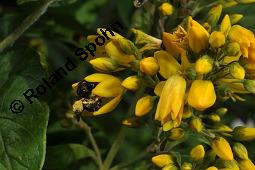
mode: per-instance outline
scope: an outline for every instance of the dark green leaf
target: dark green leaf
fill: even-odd
[[[33,104],[29,104],[22,95],[27,89],[36,87],[35,85],[39,84],[39,77],[44,75],[39,60],[39,56],[35,52],[23,47],[6,52],[0,55],[0,78],[1,76],[0,91],[1,95],[0,99],[1,103],[0,108],[0,154],[1,166],[6,168],[8,170],[24,169],[29,170],[40,170],[42,167],[45,155],[46,131],[49,111],[47,105],[38,101],[37,99],[33,100]],[[10,111],[10,105],[13,100],[20,100],[24,105],[24,109],[22,113],[15,114]]]

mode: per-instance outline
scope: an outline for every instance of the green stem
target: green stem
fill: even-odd
[[[13,32],[0,42],[0,53],[4,51],[7,47],[12,46],[19,37],[33,24],[40,18],[40,16],[44,14],[47,10],[50,4],[57,0],[42,0],[41,4],[39,5],[38,9],[34,10],[30,15],[26,17],[23,21]]]
[[[80,120],[79,124],[78,124],[80,128],[82,128],[84,130],[88,137],[91,143],[96,155],[97,159],[97,163],[99,167],[99,169],[102,169],[103,165],[103,164],[100,151],[97,144],[95,139],[94,138],[92,134],[91,129],[83,120]]]
[[[110,150],[107,155],[105,160],[104,161],[102,170],[108,170],[110,167],[116,155],[117,154],[122,142],[123,142],[123,141],[125,137],[124,130],[123,126],[120,130],[120,131],[117,137],[111,147]]]

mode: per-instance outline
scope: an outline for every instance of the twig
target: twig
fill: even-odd
[[[103,165],[103,164],[100,151],[96,142],[92,134],[91,129],[83,120],[80,120],[78,124],[80,128],[82,128],[86,133],[87,134],[90,141],[97,157],[97,162],[100,170],[102,169]]]
[[[43,15],[47,10],[50,4],[57,0],[42,0],[40,5],[39,5],[38,9],[34,10],[30,15],[26,17],[20,25],[10,34],[4,39],[0,42],[0,53],[4,51],[7,47],[12,46],[19,37],[33,24],[39,19],[41,15]]]

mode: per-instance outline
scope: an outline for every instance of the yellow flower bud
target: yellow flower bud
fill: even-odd
[[[227,50],[226,48],[227,54],[227,55],[232,56],[237,56],[240,52],[240,45],[236,42],[231,42],[233,43],[229,43],[227,46]]]
[[[181,67],[177,60],[169,53],[165,51],[161,50],[156,52],[155,51],[154,55],[158,62],[159,66],[159,71],[160,75],[167,79],[171,76],[175,74],[179,71]]]
[[[178,170],[178,169],[175,165],[171,164],[165,166],[161,169],[164,170]]]
[[[172,164],[174,163],[173,158],[171,155],[167,154],[162,154],[152,157],[152,162],[157,166],[162,168],[163,167],[167,165]]]
[[[222,32],[218,31],[213,31],[215,32],[212,32],[209,38],[209,42],[212,47],[217,48],[218,48],[224,45],[225,43],[225,36]]]
[[[190,118],[193,114],[191,107],[185,107],[184,110],[182,118],[183,116],[183,120],[184,119]]]
[[[241,170],[255,170],[255,166],[251,160],[249,159],[245,160],[242,160],[238,161],[240,169]]]
[[[157,74],[157,73],[159,70],[159,66],[157,60],[153,57],[149,57],[142,59],[140,62],[140,71],[146,74],[146,75],[150,75],[151,76]]]
[[[219,125],[215,127],[217,128],[216,129],[221,131],[224,132],[231,132],[234,130],[229,127],[230,126],[224,125]]]
[[[211,146],[214,151],[218,157],[219,157],[224,160],[233,160],[233,155],[232,150],[227,140],[222,137],[216,137],[213,141]]]
[[[196,161],[200,160],[204,158],[205,152],[203,145],[198,145],[196,146],[191,150],[190,155],[191,158]]]
[[[235,143],[233,146],[233,150],[235,154],[238,158],[246,160],[247,158],[248,160],[248,152],[246,148],[243,144],[239,143]]]
[[[126,54],[121,48],[117,40],[113,40],[111,41],[105,45],[105,50],[108,56],[113,59],[115,60],[120,64],[126,64],[134,61],[135,60],[135,56],[133,55]]]
[[[153,98],[150,96],[146,96],[141,98],[137,101],[137,102],[135,110],[135,115],[139,117],[143,116],[150,112],[153,107]]]
[[[202,131],[204,127],[203,126],[202,120],[200,118],[196,117],[194,118],[192,118],[189,124],[190,127],[193,131],[198,133]]]
[[[138,52],[138,50],[132,41],[129,40],[124,38],[120,38],[116,40],[115,40],[119,45],[119,46],[124,53],[130,55],[136,55]]]
[[[188,40],[189,46],[193,52],[198,53],[204,50],[208,47],[209,43],[209,34],[205,28],[197,22],[190,17],[189,16],[188,31]]]
[[[212,166],[206,169],[207,170],[218,170],[218,168],[214,166]]]
[[[200,74],[206,74],[210,72],[212,70],[213,66],[213,60],[207,55],[205,55],[203,56],[196,61],[195,68],[196,72]]]
[[[240,21],[243,17],[243,15],[241,14],[232,14],[228,17],[230,17],[231,25],[233,25]]]
[[[104,72],[109,72],[118,71],[117,68],[118,70],[118,65],[116,61],[110,58],[106,57],[100,57],[89,61],[90,63],[93,67],[94,68],[99,71]]]
[[[231,28],[231,24],[230,20],[229,15],[225,15],[225,16],[222,21],[220,27],[220,32],[224,33],[225,36],[227,36]]]
[[[209,119],[214,122],[220,122],[221,119],[219,115],[215,114],[212,114],[208,116]]]
[[[126,79],[122,81],[122,86],[129,90],[130,90],[134,91],[139,89],[141,81],[140,80],[138,77],[139,76],[129,76],[131,77],[127,77]]]
[[[178,140],[184,137],[184,130],[181,128],[174,128],[170,130],[169,138],[173,140]]]
[[[206,109],[210,107],[214,104],[216,100],[216,96],[215,92],[214,87],[211,81],[201,80],[196,80],[192,83],[188,96],[188,104],[198,110],[202,110]]]
[[[183,111],[184,103],[184,99],[186,88],[186,83],[185,79],[178,75],[174,75],[167,79],[167,80],[165,84],[161,93],[156,112],[155,117],[155,119],[161,121],[162,125],[163,124],[171,120],[173,120],[177,119],[179,115],[182,115]]]
[[[239,3],[245,3],[243,4],[254,3],[255,1],[255,0],[238,0]]]
[[[231,64],[230,67],[230,73],[234,78],[238,79],[243,80],[245,76],[245,71],[243,67],[237,62],[235,62]]]
[[[241,141],[246,141],[255,139],[255,128],[252,128],[239,126],[235,128],[234,129],[233,134],[235,139]]]
[[[251,93],[255,93],[255,80],[251,80],[247,79],[243,81],[245,82],[243,84],[246,90]]]
[[[220,4],[214,7],[208,12],[208,16],[207,21],[210,25],[216,25],[219,20],[220,17],[222,12],[222,5]]]
[[[184,162],[181,167],[181,170],[192,170],[192,164],[187,162]]]
[[[159,8],[159,9],[163,15],[172,15],[174,11],[174,7],[169,3],[166,2],[162,4]]]
[[[158,96],[160,96],[166,81],[160,81],[155,87],[154,89],[154,93]]]
[[[218,116],[223,116],[227,113],[228,109],[224,107],[222,107],[216,110],[216,114],[220,115]]]
[[[218,160],[217,163],[219,168],[224,168],[219,170],[239,170],[238,163],[234,160]]]
[[[141,124],[139,120],[137,119],[139,118],[133,117],[125,119],[122,121],[122,124],[128,127],[135,128],[140,126]]]

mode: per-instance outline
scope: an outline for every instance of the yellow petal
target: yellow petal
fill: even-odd
[[[131,76],[129,77],[128,77],[124,80],[123,80],[121,84],[122,84],[122,86],[129,90],[130,90],[134,91],[139,89],[141,81],[140,80],[138,77],[139,76]]]
[[[101,82],[105,80],[114,79],[115,79],[115,77],[111,75],[107,74],[99,73],[96,73],[92,74],[88,76],[87,76],[83,79],[89,82]]]
[[[154,92],[157,96],[160,96],[166,81],[160,81],[155,87]]]
[[[113,79],[109,79],[101,82],[92,90],[92,93],[98,96],[103,97],[113,97],[117,96],[123,92],[123,87],[121,85],[121,81],[117,78],[111,78]]]
[[[222,21],[220,27],[220,31],[224,33],[225,36],[227,36],[231,28],[231,24],[230,20],[229,15],[225,15],[225,16]]]
[[[180,65],[173,56],[168,53],[168,52],[162,50],[154,53],[154,55],[158,62],[160,70],[159,68],[159,72],[161,76],[162,75],[165,79],[167,79],[171,76],[177,73],[178,70],[180,70]]]
[[[105,29],[107,28],[98,28],[97,31],[98,34],[105,37],[106,36],[107,36],[111,39],[114,39],[125,38],[119,34],[115,32],[110,29],[107,30]],[[110,30],[112,31],[110,32],[109,30]],[[104,34],[105,32],[105,36]],[[111,33],[112,32],[112,35]]]
[[[98,110],[95,112],[93,112],[93,115],[99,115],[111,112],[112,111],[117,107],[122,98],[122,95],[121,94],[117,96],[104,105]]]

